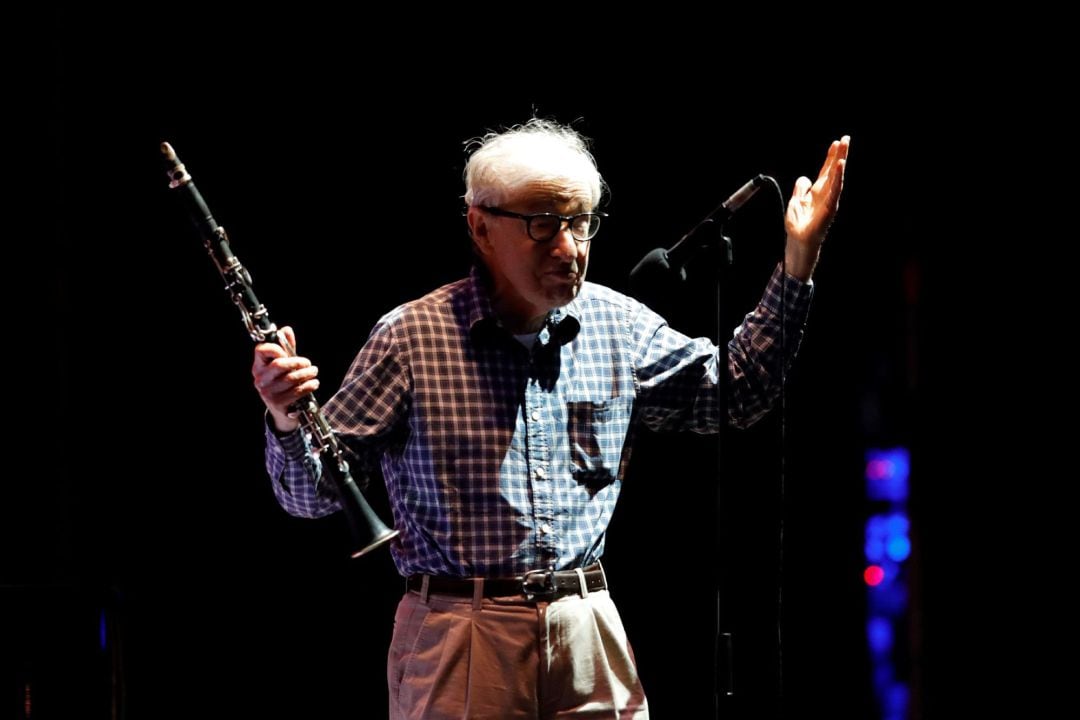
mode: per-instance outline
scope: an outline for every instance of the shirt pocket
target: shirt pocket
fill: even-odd
[[[567,402],[567,425],[571,473],[575,480],[585,485],[598,487],[608,485],[617,479],[624,446],[630,423],[633,400],[631,396],[622,396],[600,401],[586,400]]]

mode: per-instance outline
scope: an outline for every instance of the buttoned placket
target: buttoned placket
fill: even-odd
[[[527,381],[524,400],[528,478],[533,499],[533,516],[538,560],[541,567],[554,567],[558,557],[558,528],[556,524],[554,494],[551,465],[552,455],[553,412],[551,407],[552,393],[544,390],[539,378],[539,363],[551,361],[545,357],[550,351],[551,333],[546,325],[540,332],[529,356]]]

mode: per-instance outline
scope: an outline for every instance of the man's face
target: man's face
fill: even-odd
[[[524,329],[534,329],[531,324],[552,309],[566,305],[576,296],[585,278],[590,243],[575,240],[568,226],[547,242],[536,242],[527,232],[526,222],[519,218],[497,216],[474,207],[469,209],[469,222],[476,243],[493,278],[493,299],[496,310],[504,321]],[[502,210],[523,214],[548,213],[570,215],[592,211],[589,188],[585,183],[568,179],[531,181],[498,206]]]

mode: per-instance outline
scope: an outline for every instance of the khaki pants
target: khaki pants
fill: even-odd
[[[534,719],[551,718],[648,720],[648,710],[631,649],[617,611],[606,589],[550,602],[531,603],[510,599],[480,599],[431,593],[425,603],[419,592],[407,592],[398,605],[388,661],[390,720]]]

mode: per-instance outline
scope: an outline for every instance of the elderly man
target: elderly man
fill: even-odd
[[[653,311],[629,297],[585,281],[591,244],[605,216],[599,209],[604,185],[584,138],[571,128],[539,119],[475,140],[465,173],[467,220],[477,261],[471,274],[382,316],[323,413],[343,442],[370,467],[381,466],[399,534],[390,549],[407,588],[397,612],[388,665],[391,718],[648,718],[647,705],[624,629],[609,594],[600,559],[638,422],[653,429],[717,432],[723,420],[743,427],[763,416],[779,389],[781,365],[794,359],[812,295],[810,278],[841,193],[849,138],[833,142],[816,182],[800,177],[787,209],[785,263],[777,267],[758,306],[749,313],[728,345],[727,367],[719,368],[720,349],[706,338],[692,339],[672,329]],[[268,409],[267,464],[277,498],[288,513],[320,517],[340,508],[288,406],[318,387],[317,368],[272,343],[256,346],[253,372],[256,388]],[[718,407],[719,372],[727,372],[727,408]],[[786,358],[780,358],[781,317],[786,318]]]

